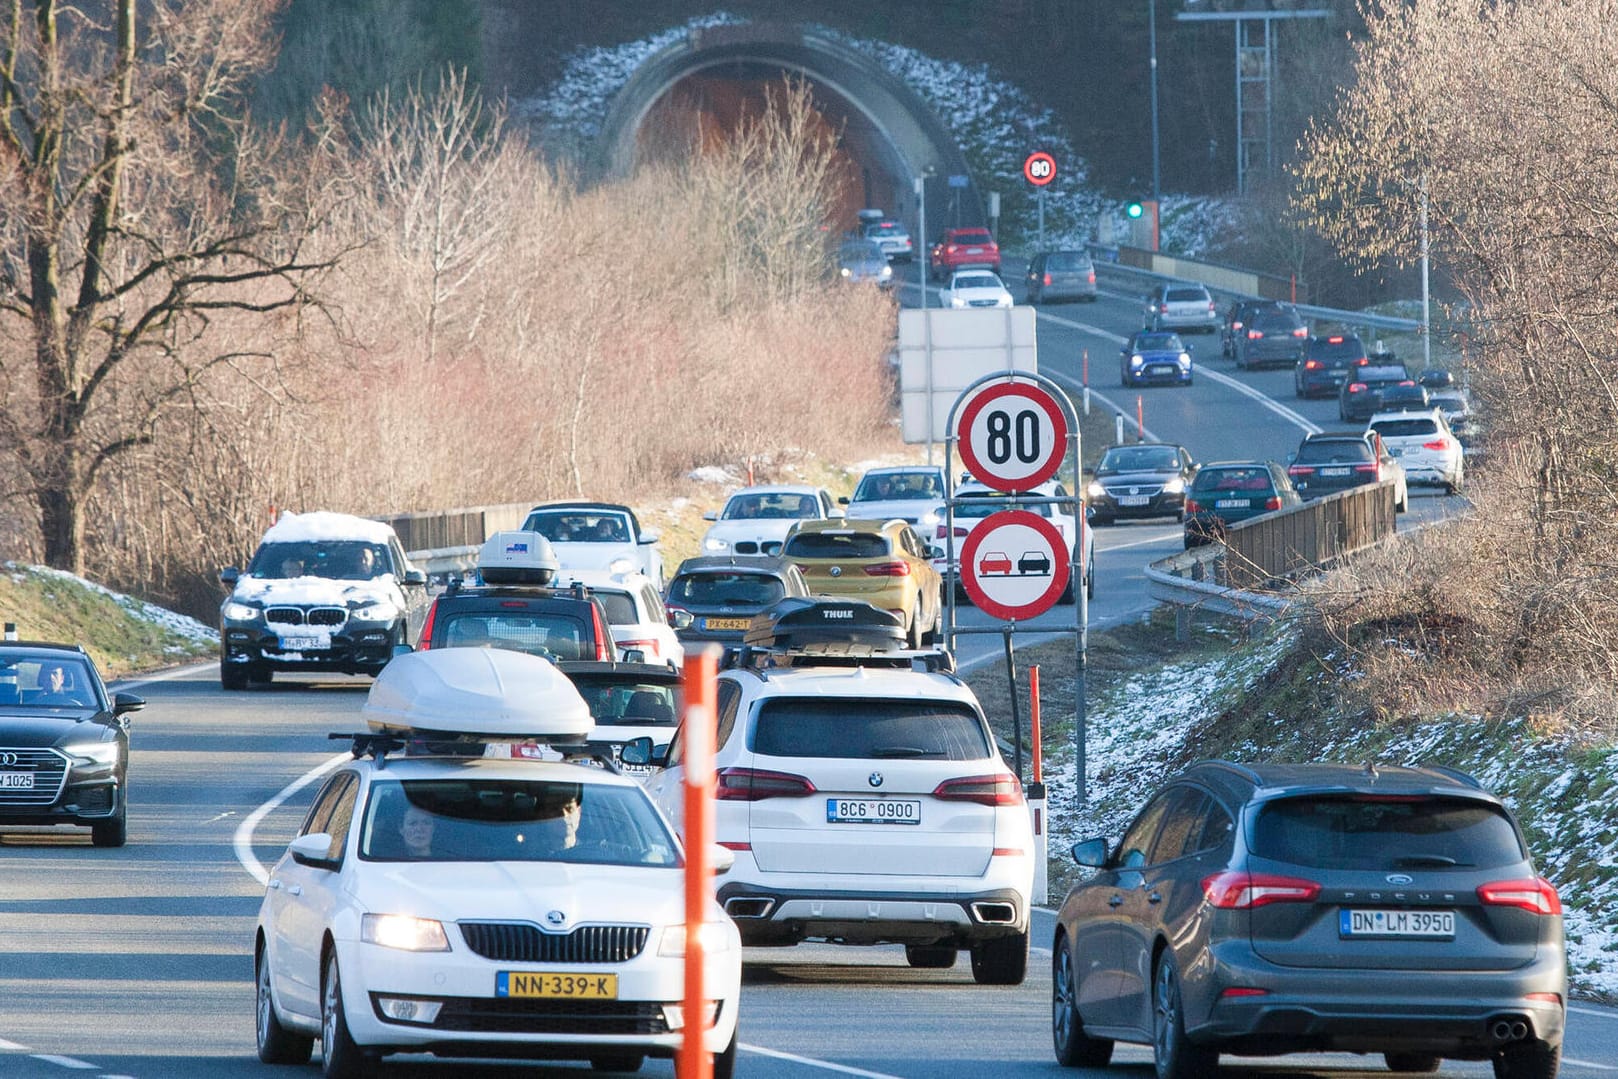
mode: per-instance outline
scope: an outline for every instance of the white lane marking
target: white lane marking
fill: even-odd
[[[0,1051],[29,1052],[29,1047],[24,1045],[0,1038]]]
[[[99,1066],[82,1061],[69,1057],[50,1054],[34,1054],[33,1059],[71,1069],[80,1070],[94,1070]]]
[[[1562,1064],[1604,1071],[1618,1071],[1618,1066],[1593,1062],[1585,1061],[1574,1058],[1562,1057]]]
[[[1146,545],[1157,544],[1174,539],[1176,533],[1170,532],[1160,536],[1104,546],[1101,546],[1099,540],[1097,542],[1098,550],[1103,553]]]
[[[1307,434],[1321,433],[1323,429],[1299,413],[1240,381],[1228,375],[1200,366],[1197,371],[1201,376],[1209,378],[1252,398],[1277,415],[1299,427]]]
[[[772,1058],[847,1075],[861,1077],[865,1079],[901,1079],[893,1075],[832,1063],[798,1055],[741,1043],[738,1048],[749,1052]]]
[[[1601,1010],[1569,1004],[1565,1007],[1567,1011],[1607,1019],[1618,1019],[1618,1011]]]
[[[217,660],[193,663],[152,673],[113,683],[110,688],[126,690],[137,688],[145,684],[173,680],[211,666],[217,668]]]
[[[346,752],[337,755],[291,782],[271,799],[258,807],[242,821],[236,830],[233,840],[234,851],[239,862],[261,885],[268,884],[268,872],[254,854],[252,848],[252,837],[258,823],[292,796],[346,761],[353,759],[352,754]]]

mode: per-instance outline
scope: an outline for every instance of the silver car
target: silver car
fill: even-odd
[[[1153,330],[1192,331],[1214,333],[1221,329],[1222,323],[1214,300],[1205,286],[1193,283],[1175,283],[1158,285],[1145,299],[1143,328]]]
[[[886,220],[864,224],[861,235],[866,239],[875,241],[881,248],[886,258],[892,261],[911,262],[914,256],[914,250],[912,238],[906,229],[896,221]]]

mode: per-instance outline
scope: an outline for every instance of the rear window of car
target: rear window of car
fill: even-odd
[[[1267,468],[1230,468],[1204,469],[1199,472],[1193,484],[1193,490],[1200,492],[1217,491],[1268,491],[1272,489],[1272,480]]]
[[[786,596],[785,586],[781,580],[769,574],[721,572],[683,575],[674,577],[668,588],[667,602],[679,606],[767,606]]]
[[[834,759],[971,761],[987,759],[991,753],[983,722],[969,707],[948,702],[779,698],[766,700],[761,706],[752,734],[752,750],[768,756]]]
[[[1057,252],[1048,256],[1046,269],[1054,271],[1071,272],[1091,269],[1091,261],[1089,256],[1075,252]]]
[[[1369,870],[1426,869],[1495,869],[1518,862],[1526,857],[1513,827],[1500,808],[1464,799],[1344,796],[1287,798],[1265,804],[1253,827],[1253,854],[1302,866]]]
[[[784,557],[854,559],[883,557],[889,553],[889,540],[883,535],[862,532],[850,533],[837,533],[819,532],[794,535],[787,540],[783,553]]]
[[[1209,295],[1205,290],[1198,288],[1170,288],[1165,295],[1165,300],[1172,302],[1180,302],[1201,301],[1206,303],[1209,299]]]
[[[1259,314],[1254,317],[1252,324],[1255,328],[1266,331],[1277,330],[1289,331],[1302,325],[1296,316],[1282,312],[1267,311]]]
[[[443,610],[442,601],[435,622],[432,643],[434,647],[493,647],[564,659],[594,658],[593,634],[582,620],[563,613],[532,610],[481,610],[459,613]]]
[[[1350,362],[1365,356],[1363,344],[1356,336],[1347,336],[1340,338],[1315,338],[1310,341],[1308,348],[1308,357],[1329,361]]]
[[[1432,435],[1437,433],[1437,422],[1427,416],[1394,420],[1381,420],[1375,422],[1370,426],[1385,438]]]
[[[601,603],[605,611],[608,623],[612,625],[626,625],[639,623],[641,619],[632,596],[626,592],[598,589],[592,589],[593,594]]]
[[[984,244],[992,242],[992,237],[986,229],[963,229],[955,232],[953,238],[955,243],[976,244]]]
[[[1392,366],[1365,365],[1355,369],[1354,376],[1355,381],[1373,382],[1371,381],[1394,382],[1406,380],[1409,376],[1402,365]]]
[[[1429,399],[1431,404],[1448,412],[1463,412],[1467,410],[1466,400],[1461,395],[1448,395],[1430,394]]]
[[[677,726],[682,707],[678,684],[662,682],[632,682],[600,676],[570,673],[569,677],[585,701],[597,726]]]
[[[1296,458],[1297,463],[1309,464],[1351,463],[1369,462],[1373,459],[1371,447],[1363,439],[1306,441],[1301,445]]]

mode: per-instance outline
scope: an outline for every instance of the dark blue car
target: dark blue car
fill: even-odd
[[[1129,387],[1153,383],[1191,386],[1193,379],[1193,362],[1190,347],[1183,342],[1177,333],[1162,331],[1142,331],[1137,333],[1122,347],[1120,359],[1120,374],[1122,386]]]

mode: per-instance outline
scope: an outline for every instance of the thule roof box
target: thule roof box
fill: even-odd
[[[862,601],[830,598],[787,597],[754,616],[742,646],[727,653],[725,666],[755,668],[792,666],[871,665],[911,667],[933,671],[954,671],[953,658],[944,649],[910,651],[903,626],[895,614]]]

